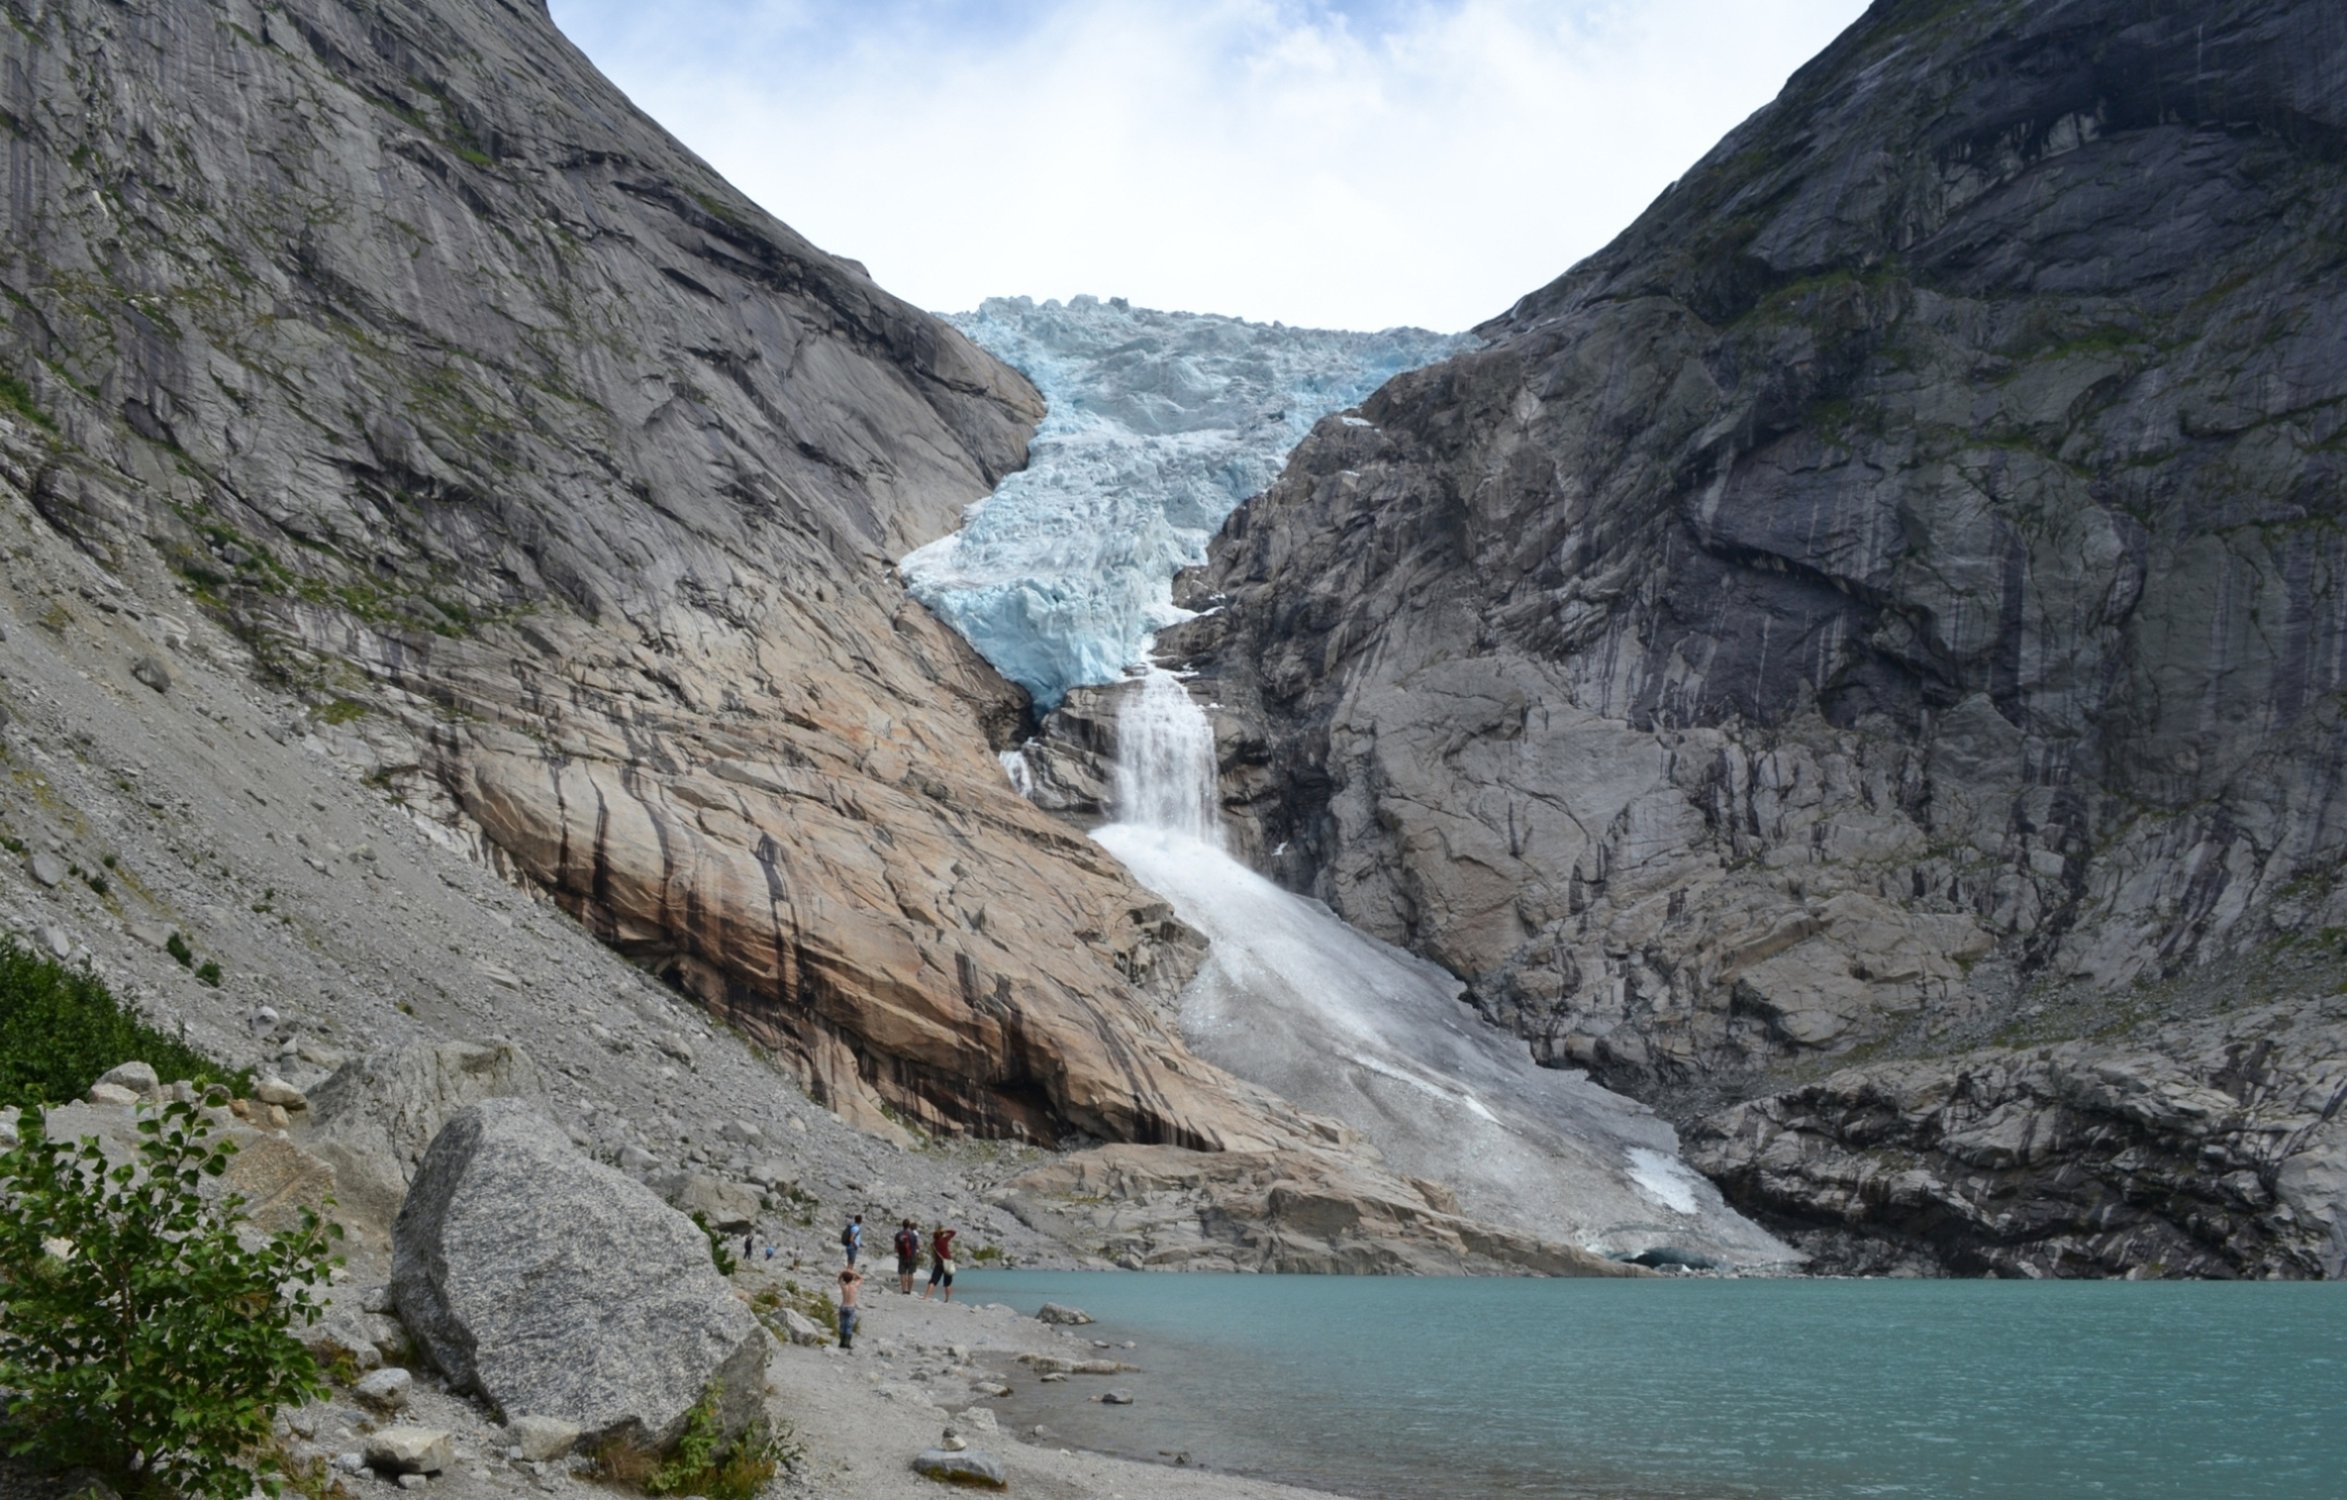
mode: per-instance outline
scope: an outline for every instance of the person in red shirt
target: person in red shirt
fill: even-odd
[[[950,1303],[955,1270],[953,1258],[952,1244],[957,1232],[953,1229],[941,1224],[934,1229],[931,1238],[932,1265],[928,1284],[921,1294],[924,1301],[942,1285],[943,1291],[942,1301]]]

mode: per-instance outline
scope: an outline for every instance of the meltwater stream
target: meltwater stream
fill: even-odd
[[[1461,983],[1439,967],[1360,933],[1315,901],[1285,891],[1227,855],[1218,836],[1212,725],[1175,677],[1151,670],[1128,694],[1119,717],[1118,818],[1093,836],[1212,943],[1207,963],[1183,995],[1182,1030],[1193,1048],[1215,1064],[1367,1134],[1393,1171],[1445,1183],[1470,1217],[1606,1253],[1631,1254],[1665,1246],[1729,1263],[1783,1262],[1792,1252],[1725,1206],[1714,1187],[1679,1163],[1674,1130],[1644,1107],[1575,1073],[1539,1067],[1518,1040],[1482,1023],[1461,999]]]

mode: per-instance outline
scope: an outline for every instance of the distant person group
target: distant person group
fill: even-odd
[[[846,1262],[839,1275],[839,1347],[852,1350],[864,1275],[856,1265],[863,1248],[864,1227],[861,1214],[851,1216],[841,1231],[840,1242]],[[958,1231],[940,1222],[928,1235],[930,1270],[927,1284],[920,1293],[923,1301],[942,1288],[942,1302],[951,1302],[955,1277],[954,1244]],[[899,1291],[911,1295],[923,1252],[923,1237],[914,1220],[905,1217],[893,1237],[892,1247],[896,1256]]]

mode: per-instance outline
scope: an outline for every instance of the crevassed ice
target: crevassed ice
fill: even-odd
[[[996,298],[950,320],[977,343],[1027,374],[1049,402],[1026,468],[966,512],[963,530],[912,552],[899,563],[910,589],[1048,711],[1074,686],[1115,680],[1143,660],[1150,635],[1183,616],[1170,601],[1174,572],[1205,561],[1205,544],[1234,507],[1271,483],[1289,451],[1320,418],[1355,405],[1393,375],[1444,357],[1462,346],[1462,337],[1406,328],[1369,333],[1300,329],[1227,317],[1132,308],[1121,299],[1078,297],[1067,302]]]

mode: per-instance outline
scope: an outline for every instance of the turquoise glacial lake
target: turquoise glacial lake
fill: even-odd
[[[1111,1351],[1139,1372],[1044,1386],[1021,1372],[1001,1416],[1023,1428],[1040,1421],[1066,1444],[1150,1459],[1178,1451],[1205,1466],[1381,1500],[1539,1497],[1543,1500],[2082,1500],[2339,1500],[2347,1495],[2347,1285],[1970,1281],[1434,1279],[973,1271],[957,1292],[1032,1312],[1047,1300],[1081,1306],[1099,1321],[1077,1333],[1138,1347]],[[1133,1407],[1092,1405],[1084,1396],[1108,1387],[1133,1391]]]

